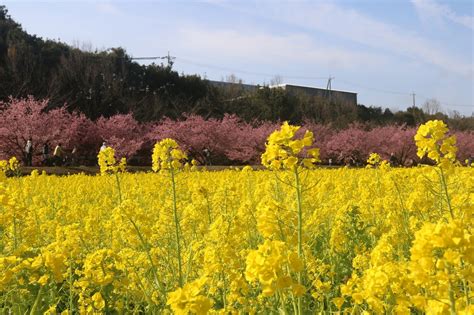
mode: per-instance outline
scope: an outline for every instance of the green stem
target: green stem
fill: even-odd
[[[226,299],[227,287],[225,275],[224,271],[221,275],[221,276],[223,280],[223,289],[222,296],[224,309],[226,309],[227,303]]]
[[[441,181],[444,192],[446,196],[446,199],[449,211],[452,219],[454,219],[454,214],[452,209],[451,202],[448,192],[447,184],[446,182],[446,178],[444,174],[443,170],[440,166],[440,173]]]
[[[133,220],[133,219],[127,216],[128,220],[130,221],[134,228],[138,236],[147,255],[147,257],[150,262],[151,267],[152,271],[155,281],[156,284],[163,294],[164,291],[160,284],[157,272],[157,269],[154,263],[150,253],[150,247],[148,243],[143,236],[137,225]]]
[[[206,192],[206,196],[205,199],[206,197],[207,206],[207,210],[208,218],[209,226],[211,225],[212,221],[211,211],[211,207],[209,201],[209,197]]]
[[[73,261],[71,256],[68,258],[70,259],[69,266],[69,311],[72,315],[74,313],[73,300],[73,280],[72,267]]]
[[[298,242],[298,256],[301,260],[303,255],[302,244],[302,204],[301,187],[299,175],[297,167],[294,170],[295,181],[295,185],[297,201],[297,210],[298,220],[297,224]],[[300,295],[298,298],[298,315],[302,315],[302,298]],[[302,284],[302,273],[300,270],[297,275],[299,284]]]
[[[13,208],[13,228],[14,246],[14,250],[18,249],[17,248],[18,243],[17,238],[17,231],[16,216],[16,212],[14,206]]]
[[[175,225],[176,242],[177,250],[178,262],[179,284],[180,287],[183,287],[182,264],[181,256],[180,233],[179,221],[177,209],[177,196],[176,191],[175,170],[171,167],[170,171],[172,186],[173,208],[174,221]]]
[[[299,313],[298,312],[298,309],[296,304],[295,297],[292,291],[291,294],[291,300],[294,313],[295,314]],[[290,274],[290,270],[288,266],[287,269],[288,274]]]
[[[119,198],[120,205],[122,202],[122,198],[121,187],[119,178],[118,173],[115,173],[116,182],[118,190]]]
[[[450,309],[450,314],[453,315],[457,314],[456,311],[455,300],[454,293],[452,287],[451,281],[449,281],[449,291]]]
[[[41,286],[38,291],[35,301],[30,311],[30,315],[32,315],[37,314],[37,310],[40,300],[41,295],[43,290],[43,286]]]

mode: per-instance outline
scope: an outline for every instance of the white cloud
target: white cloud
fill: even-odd
[[[318,65],[338,69],[347,69],[363,67],[369,67],[376,68],[387,63],[385,58],[379,55],[354,50],[350,50],[320,42],[304,34],[281,35],[252,30],[244,31],[238,31],[226,29],[211,29],[194,26],[189,26],[178,31],[177,38],[180,43],[180,50],[185,51],[189,55],[197,55],[226,56],[222,58],[236,58],[240,61],[270,65],[283,64],[303,64]]]
[[[243,7],[232,7],[233,10],[271,19],[290,26],[304,29],[306,33],[319,34],[314,31],[331,36],[336,39],[345,41],[349,44],[363,45],[365,49],[373,54],[377,53],[388,56],[393,55],[411,59],[420,63],[435,65],[445,71],[465,76],[473,76],[474,68],[471,60],[464,60],[446,51],[443,43],[437,43],[422,37],[412,30],[402,28],[363,14],[356,10],[329,2],[322,2],[308,1],[306,2],[296,2],[288,3],[277,6],[272,5],[273,2],[259,2],[258,11],[241,9]]]
[[[463,62],[438,49],[436,45],[409,30],[403,29],[391,24],[385,23],[364,15],[354,10],[346,9],[332,5],[323,5],[319,8],[315,9],[309,9],[299,13],[305,17],[297,16],[291,20],[295,23],[299,23],[330,34],[375,48],[383,50],[388,53],[392,53],[412,58],[421,62],[427,62],[438,66],[446,70],[465,75],[472,75],[473,68],[472,64]]]
[[[474,30],[474,17],[469,15],[459,15],[446,5],[440,4],[432,0],[411,0],[411,1],[417,10],[420,16],[424,19],[446,19],[450,21],[471,29]]]
[[[213,5],[220,5],[225,4],[229,1],[227,0],[198,0],[198,2],[203,3],[205,3]]]
[[[96,4],[96,9],[101,12],[104,13],[108,14],[117,15],[121,13],[120,9],[115,5],[113,3],[106,1],[108,2],[100,2]]]

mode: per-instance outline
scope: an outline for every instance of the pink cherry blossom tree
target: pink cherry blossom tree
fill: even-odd
[[[149,131],[149,124],[141,124],[137,121],[134,118],[131,114],[118,114],[108,118],[100,117],[95,123],[99,138],[109,146],[113,147],[118,157],[124,157],[131,158],[136,152],[140,150],[146,139],[145,138]],[[100,144],[95,147],[97,153],[99,149]]]
[[[78,136],[78,132],[89,120],[82,115],[74,113],[70,113],[63,107],[46,111],[48,100],[35,100],[32,96],[25,99],[11,99],[7,102],[0,103],[0,158],[7,158],[13,156],[23,160],[25,156],[24,148],[27,140],[31,137],[33,145],[33,161],[35,165],[42,160],[41,153],[42,146],[46,141],[52,147],[60,143],[67,149],[77,144],[75,142],[88,141],[95,136],[93,130],[87,132],[88,136]]]
[[[210,150],[213,164],[259,164],[268,135],[279,127],[280,123],[260,121],[246,122],[234,115],[226,115],[221,119],[208,119],[195,115],[188,115],[179,120],[165,119],[152,123],[138,123],[131,114],[113,116],[92,121],[82,114],[68,112],[65,107],[47,110],[48,100],[23,99],[13,99],[0,103],[0,158],[5,159],[15,155],[18,159],[25,159],[24,149],[27,141],[30,137],[33,143],[34,165],[41,161],[41,147],[46,142],[50,143],[51,152],[59,142],[69,154],[75,146],[79,160],[94,164],[100,146],[103,141],[115,149],[118,157],[136,158],[138,164],[149,164],[152,147],[154,143],[164,138],[173,138],[189,153],[190,157],[205,162],[204,149]],[[365,125],[354,124],[345,129],[337,130],[329,125],[323,125],[305,121],[299,132],[310,130],[314,135],[314,144],[321,149],[321,158],[325,164],[330,158],[335,163],[346,163],[349,159],[364,165],[369,154],[374,152],[380,154],[382,158],[387,159],[393,154],[400,164],[409,164],[410,160],[419,161],[416,155],[416,147],[413,139],[417,128],[396,125],[382,126],[371,128]],[[457,138],[458,158],[462,162],[466,159],[474,156],[474,133],[470,131],[453,131]]]
[[[458,160],[462,162],[464,165],[464,161],[469,158],[474,158],[474,132],[470,131],[460,131],[458,132],[454,132],[454,135],[456,135],[457,143],[458,150],[457,155]]]

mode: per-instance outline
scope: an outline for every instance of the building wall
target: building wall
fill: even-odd
[[[342,91],[322,89],[318,88],[295,85],[286,84],[282,84],[277,86],[272,86],[269,88],[281,88],[287,91],[292,94],[297,95],[299,94],[314,97],[319,97],[325,99],[329,99],[335,102],[342,103],[355,106],[357,105],[357,93]],[[223,88],[237,88],[243,91],[253,91],[259,87],[255,85],[237,83],[233,83],[218,81],[209,81],[212,85]]]
[[[235,88],[240,89],[244,91],[253,91],[257,89],[258,87],[255,85],[246,84],[240,83],[236,83],[220,81],[215,81],[209,80],[209,83],[214,86],[221,88]]]
[[[282,86],[280,86],[290,93],[295,94],[305,94],[311,96],[330,99],[335,102],[339,102],[348,104],[356,106],[357,104],[357,93],[341,91],[333,90],[329,90],[310,87],[291,85],[286,84]]]

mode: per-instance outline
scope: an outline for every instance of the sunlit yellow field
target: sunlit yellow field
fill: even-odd
[[[376,154],[370,155],[367,169],[317,169],[319,150],[311,147],[313,135],[307,131],[301,139],[293,137],[299,128],[285,124],[269,137],[261,162],[270,170],[254,171],[251,167],[215,172],[199,171],[183,164],[187,156],[171,138],[156,144],[152,156],[154,173],[131,174],[124,172],[126,160],[116,163],[113,149],[107,148],[98,155],[102,174],[96,176],[76,175],[60,177],[33,172],[31,176],[6,178],[0,171],[0,306],[2,313],[25,314],[119,313],[234,314],[242,313],[275,314],[424,314],[474,314],[474,242],[474,168],[460,167],[455,158],[455,138],[445,136],[447,129],[443,122],[435,121],[421,126],[415,139],[421,156],[428,155],[437,165],[407,169],[392,168]],[[14,159],[0,165],[13,176],[16,168]]]
[[[473,302],[472,284],[474,253],[474,240],[472,236],[474,169],[458,168],[448,178],[447,195],[442,191],[436,171],[431,166],[414,169],[349,169],[304,171],[301,175],[303,220],[303,258],[298,258],[296,199],[292,173],[264,171],[183,172],[176,174],[176,208],[179,222],[179,235],[175,230],[172,187],[166,173],[108,175],[95,177],[80,175],[62,177],[38,175],[2,180],[0,213],[1,230],[0,287],[0,306],[15,313],[35,312],[162,312],[166,310],[204,312],[294,312],[298,295],[302,297],[302,311],[348,312],[368,310],[376,313],[422,311],[433,313],[448,313],[452,302],[459,313]],[[180,260],[177,251],[178,242],[180,247]]]

